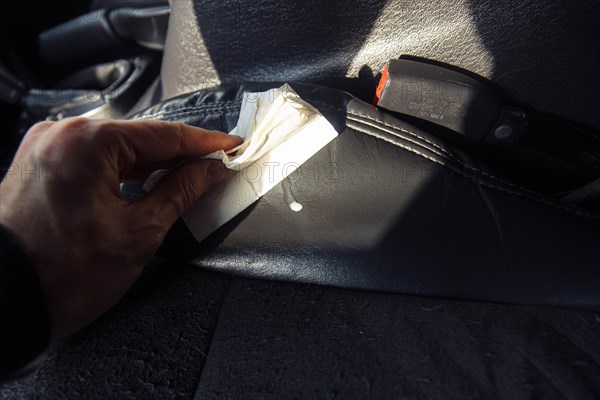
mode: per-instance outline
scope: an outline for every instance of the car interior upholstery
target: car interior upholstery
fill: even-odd
[[[288,83],[331,122],[340,135],[248,209],[198,244],[181,220],[173,228],[135,286],[119,304],[87,328],[51,346],[33,373],[0,387],[0,398],[88,399],[125,398],[215,399],[232,398],[478,398],[594,399],[600,397],[600,75],[600,2],[548,0],[494,2],[487,0],[397,0],[339,1],[96,0],[51,12],[35,28],[21,25],[25,13],[4,25],[0,81],[4,93],[2,114],[12,133],[2,138],[2,160],[8,160],[25,131],[36,121],[82,115],[97,118],[160,119],[228,132],[236,125],[244,92],[264,91]],[[373,103],[378,83],[389,60],[399,60],[405,68],[463,74],[488,88],[498,98],[489,126],[473,136]],[[143,195],[142,182],[125,182],[122,195],[132,201]],[[290,197],[303,205],[302,213],[290,209]]]

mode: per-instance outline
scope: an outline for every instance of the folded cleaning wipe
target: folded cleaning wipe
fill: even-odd
[[[318,110],[300,98],[288,84],[262,93],[245,93],[237,126],[230,133],[244,138],[243,144],[227,152],[221,151],[210,154],[206,158],[222,160],[226,167],[237,172],[223,185],[203,195],[182,217],[189,229],[197,240],[201,241],[256,201],[279,183],[338,135],[336,130]],[[301,205],[297,204],[290,204],[292,211],[301,211]]]

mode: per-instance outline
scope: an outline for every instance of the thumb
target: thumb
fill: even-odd
[[[159,223],[164,225],[165,229],[169,229],[187,208],[204,193],[212,187],[224,181],[227,176],[227,170],[221,161],[203,159],[205,160],[194,160],[186,163],[167,173],[149,193],[142,199],[134,204],[138,207],[154,217],[159,219]]]

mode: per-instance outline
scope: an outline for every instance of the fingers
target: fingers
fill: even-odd
[[[182,124],[162,121],[124,121],[116,120],[96,121],[83,118],[70,118],[51,124],[36,125],[28,135],[34,136],[47,131],[42,137],[38,158],[48,161],[59,162],[81,163],[87,166],[83,171],[88,171],[96,177],[97,182],[101,181],[100,177],[107,177],[106,182],[115,183],[111,189],[118,187],[118,177],[133,175],[139,171],[150,172],[160,167],[168,168],[183,159],[203,156],[218,150],[228,150],[242,143],[241,138],[214,131],[210,131]],[[210,185],[221,181],[226,175],[224,167],[221,163],[213,160],[194,160],[177,167],[166,175],[150,194],[140,201],[129,206],[140,208],[148,216],[163,219],[166,230],[180,216],[187,207],[205,192]]]
[[[149,217],[155,218],[157,223],[164,226],[166,231],[170,228],[184,211],[197,199],[211,187],[220,183],[227,178],[227,172],[224,166],[220,161],[210,160],[193,160],[167,173],[152,191],[141,200],[130,205],[136,208],[136,212],[140,212]]]
[[[163,121],[112,121],[100,121],[100,129],[111,136],[117,135],[122,141],[120,147],[110,147],[119,153],[117,159],[127,159],[133,154],[135,158],[135,165],[160,163],[171,159],[203,156],[218,150],[228,150],[242,143],[242,139],[238,137],[219,132],[207,130],[183,124]],[[132,164],[123,167],[133,168]]]
[[[136,157],[135,165],[127,171],[129,175],[150,172],[160,166],[170,166],[185,158],[202,156],[218,150],[228,150],[241,144],[243,140],[238,137],[181,124],[158,121],[111,121],[107,129],[121,132],[128,147],[124,153],[134,153]],[[226,170],[222,163],[212,160],[194,160],[184,164],[169,172],[145,198],[130,205],[147,216],[152,216],[166,231],[193,202],[212,186],[223,181],[227,175]]]

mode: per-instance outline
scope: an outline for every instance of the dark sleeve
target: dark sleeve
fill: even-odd
[[[33,264],[14,235],[0,224],[0,382],[26,366],[45,350],[49,342],[50,325],[47,307],[42,287]]]

